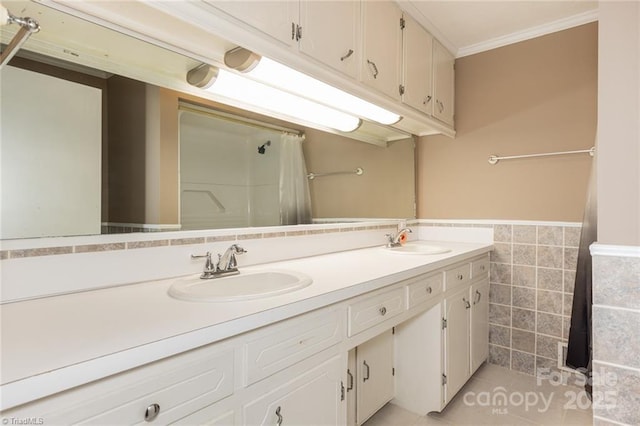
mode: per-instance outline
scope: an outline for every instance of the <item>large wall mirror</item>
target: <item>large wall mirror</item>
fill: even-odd
[[[215,100],[186,83],[186,73],[201,62],[41,4],[27,1],[7,1],[2,4],[13,13],[37,19],[42,30],[32,35],[14,58],[0,69],[1,87],[0,109],[2,122],[0,139],[1,185],[0,239],[9,239],[128,232],[247,227],[305,223],[310,221],[367,218],[407,218],[415,216],[414,139],[405,135],[384,147],[242,110]],[[2,26],[3,50],[18,30],[15,25]],[[222,40],[213,40],[212,46],[221,51],[235,47]],[[341,172],[350,172],[308,179],[306,174]],[[298,205],[306,196],[311,202],[308,211]]]

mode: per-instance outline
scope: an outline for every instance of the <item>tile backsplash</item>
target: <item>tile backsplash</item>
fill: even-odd
[[[567,341],[569,328],[579,241],[581,228],[577,225],[562,226],[554,225],[515,225],[497,224],[494,229],[494,251],[491,255],[490,292],[490,362],[532,375],[540,368],[557,368],[558,343]]]
[[[537,369],[556,369],[558,362],[558,342],[566,343],[568,337],[581,224],[577,223],[474,221],[421,221],[422,226],[492,227],[494,231],[494,248],[490,256],[490,353],[489,362],[535,376]]]

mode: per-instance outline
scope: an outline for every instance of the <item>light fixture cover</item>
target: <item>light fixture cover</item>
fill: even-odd
[[[284,115],[307,123],[319,125],[325,128],[330,128],[345,132],[352,132],[360,126],[361,120],[357,117],[299,96],[281,90],[223,69],[219,69],[207,65],[205,66],[213,69],[208,72],[194,68],[194,75],[200,76],[204,75],[208,76],[215,75],[215,80],[207,86],[201,86],[211,93],[241,102],[278,115]],[[193,76],[194,85],[201,87],[196,84],[199,80]]]
[[[225,63],[232,68],[245,73],[252,78],[264,83],[335,108],[352,113],[367,119],[386,125],[394,124],[400,120],[401,116],[343,91],[272,60],[258,55],[244,48],[235,48],[225,53]]]

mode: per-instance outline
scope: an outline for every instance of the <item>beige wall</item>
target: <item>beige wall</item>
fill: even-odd
[[[361,166],[364,170],[364,175],[342,175],[319,177],[309,182],[312,200],[312,213],[314,218],[354,217],[383,218],[415,218],[414,208],[415,196],[414,151],[414,140],[411,138],[391,143],[385,148],[306,128],[306,139],[303,146],[308,171],[316,173],[353,170]]]
[[[417,156],[418,218],[541,220],[564,221],[582,221],[588,175],[593,161],[587,154],[569,156],[503,161],[494,166],[487,163],[490,154],[505,156],[523,154],[586,149],[594,145],[596,126],[597,64],[597,23],[582,26],[456,60],[456,121],[457,135],[455,139],[438,136],[421,137],[418,143]]]
[[[601,22],[599,34],[600,59],[599,64],[598,159],[598,242],[604,244],[627,245],[640,245],[640,2],[600,2],[599,14]]]

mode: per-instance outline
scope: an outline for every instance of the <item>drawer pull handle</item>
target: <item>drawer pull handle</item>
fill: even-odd
[[[477,290],[476,289],[476,293],[475,295],[477,296],[477,300],[474,300],[474,305],[480,302],[482,294]]]
[[[428,294],[432,294],[432,287],[430,286],[426,288],[426,293]]]
[[[281,408],[279,405],[276,409],[275,413],[277,417],[277,421],[276,422],[277,426],[283,425],[282,424],[283,420],[283,416],[280,414]]]
[[[384,306],[380,308],[379,311],[382,316],[386,315],[387,311],[386,306],[385,308]]]
[[[366,361],[363,361],[363,366],[365,369],[366,376],[364,373],[363,376],[363,382],[366,382],[370,377],[370,368]]]
[[[160,405],[156,403],[155,403],[148,406],[145,411],[144,419],[146,422],[150,422],[156,419],[160,412]]]
[[[462,299],[465,304],[465,308],[468,309],[470,309],[471,306],[469,301],[464,297],[462,298],[464,299]]]
[[[371,61],[372,60],[367,59],[367,62],[371,69],[373,78],[376,80],[379,73],[376,65],[375,62]]]
[[[347,388],[347,392],[353,390],[354,384],[354,377],[348,368],[347,373],[349,378],[349,382]]]
[[[349,49],[347,53],[344,56],[340,57],[340,60],[343,61],[351,56],[354,52],[352,49]]]

